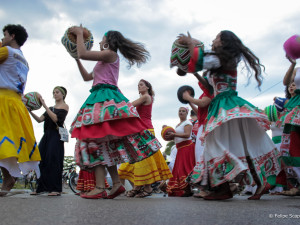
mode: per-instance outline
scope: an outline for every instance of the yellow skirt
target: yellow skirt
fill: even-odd
[[[133,164],[125,163],[121,164],[118,170],[119,175],[120,179],[126,179],[133,183],[136,186],[141,186],[149,184],[152,184],[158,181],[166,180],[172,177],[173,177],[171,172],[160,150],[158,150],[155,154],[148,158],[144,159],[144,160]],[[155,135],[154,133],[154,129],[148,129],[151,133]]]
[[[31,119],[27,110],[21,99],[21,96],[15,92],[11,90],[5,89],[0,89],[0,154],[0,166],[4,166],[9,170],[5,164],[5,162],[11,162],[15,161],[19,163],[24,163],[32,161],[40,161],[41,159],[36,140],[34,136],[34,132],[32,124]],[[26,168],[31,169],[27,165]]]

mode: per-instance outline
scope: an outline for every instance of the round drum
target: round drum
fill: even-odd
[[[37,92],[30,92],[28,93],[23,96],[22,95],[22,100],[26,107],[30,109],[31,110],[36,110],[40,109],[42,105],[40,101],[40,99],[39,101],[41,95]]]
[[[166,141],[170,141],[173,139],[169,139],[165,137],[167,133],[168,134],[170,132],[174,132],[175,134],[175,132],[174,128],[173,128],[169,126],[164,126],[161,132],[161,134],[162,138]]]
[[[300,58],[300,36],[298,35],[293,35],[287,40],[285,42],[283,46],[284,49],[286,53],[286,55],[295,60],[296,59]]]
[[[190,103],[189,102],[183,99],[183,94],[185,91],[189,91],[191,96],[194,97],[195,95],[194,89],[190,86],[189,85],[185,85],[183,86],[182,86],[178,89],[177,94],[178,99],[181,103],[186,104]]]
[[[176,40],[173,42],[171,55],[170,60],[170,68],[177,66],[181,71],[187,72],[188,70],[188,65],[190,58],[190,52],[187,46],[178,43],[178,40]]]
[[[70,55],[74,58],[78,58],[77,53],[77,47],[76,40],[76,36],[70,33],[69,30],[71,28],[68,28],[64,34],[64,35],[61,40],[62,44],[63,44]],[[91,33],[88,29],[84,28],[84,33],[83,31],[84,39],[84,44],[87,50],[89,50],[92,48],[94,40],[93,41],[93,37]]]

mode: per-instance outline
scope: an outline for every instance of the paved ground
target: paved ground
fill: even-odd
[[[154,194],[153,196],[143,199],[129,198],[122,196],[112,200],[105,199],[97,200],[93,200],[83,199],[69,192],[59,197],[49,197],[46,195],[30,196],[29,193],[17,194],[12,196],[0,198],[0,224],[7,225],[18,224],[27,225],[41,225],[48,224],[59,225],[63,224],[82,225],[104,224],[116,225],[133,225],[137,224],[148,225],[173,225],[182,224],[187,225],[191,224],[194,225],[203,224],[207,225],[214,224],[228,224],[232,225],[237,224],[253,224],[257,225],[266,224],[300,224],[300,197],[291,197],[266,195],[259,201],[251,201],[247,200],[247,196],[235,196],[232,200],[218,201],[207,201],[191,197],[187,198],[170,197],[165,197],[161,194]]]

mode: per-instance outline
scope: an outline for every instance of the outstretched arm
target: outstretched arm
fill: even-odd
[[[43,122],[45,119],[44,115],[40,116],[40,117],[36,115],[36,114],[31,111],[29,111],[29,112],[34,119],[39,123]]]
[[[193,74],[204,87],[208,90],[209,90],[209,85],[208,81],[201,76],[196,72],[194,73]]]

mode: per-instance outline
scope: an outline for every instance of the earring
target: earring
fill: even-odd
[[[104,51],[105,50],[109,49],[109,44],[107,43],[106,42],[103,46]],[[107,47],[104,46],[107,45]]]

